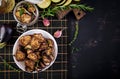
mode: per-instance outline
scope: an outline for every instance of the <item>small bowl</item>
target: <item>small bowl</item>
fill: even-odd
[[[18,3],[17,4],[14,9],[13,11],[13,15],[16,22],[17,21],[16,29],[18,31],[16,32],[23,33],[27,30],[27,26],[29,26],[33,25],[38,21],[39,17],[39,11],[36,5],[31,3],[27,1],[21,1]],[[15,14],[18,7],[22,4],[24,3],[29,3],[34,6],[35,10],[36,10],[36,14],[34,19],[29,23],[24,23],[18,20],[18,19]]]
[[[13,57],[14,61],[20,69],[26,72],[27,72],[25,69],[25,65],[24,61],[21,62],[17,61],[15,56],[14,55],[16,54],[17,48],[19,44],[18,42],[21,37],[27,35],[32,35],[36,33],[40,33],[44,36],[42,37],[48,38],[53,40],[54,44],[54,60],[50,63],[51,64],[47,66],[40,71],[41,73],[41,71],[45,71],[47,69],[55,62],[58,52],[58,47],[56,42],[54,38],[51,34],[46,31],[39,29],[35,29],[27,31],[20,36],[18,38],[15,43],[13,47]],[[30,72],[33,73],[39,73],[36,71],[32,71],[34,72]],[[30,73],[29,71],[28,73]]]
[[[19,24],[29,26],[34,25],[37,21],[39,17],[39,11],[36,5],[31,3],[27,1],[20,1],[15,7],[13,11],[13,15],[15,19]],[[24,23],[19,21],[15,15],[15,13],[19,5],[20,7],[20,5],[24,3],[30,3],[31,4],[35,7],[36,11],[36,16],[34,20],[29,23]]]

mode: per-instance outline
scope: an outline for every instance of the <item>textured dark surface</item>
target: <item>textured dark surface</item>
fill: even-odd
[[[79,48],[79,52],[74,50],[74,53],[71,54],[69,58],[71,63],[69,64],[70,66],[69,68],[71,72],[68,74],[72,74],[73,75],[69,75],[69,79],[119,79],[120,77],[120,11],[119,0],[83,0],[83,4],[84,3],[91,6],[95,8],[95,10],[91,13],[87,13],[86,16],[79,21],[79,33],[78,38],[74,44],[73,47]],[[74,30],[75,30],[74,26],[75,22],[75,18],[72,12],[68,17],[70,18],[69,23],[69,28],[71,25],[71,28],[69,30],[72,32],[68,32],[71,36],[69,37],[73,37]]]
[[[66,19],[61,21],[56,20],[56,18],[50,18],[52,23],[52,26],[56,28],[47,27],[49,28],[43,27],[41,28],[49,31],[52,35],[55,30],[55,29],[59,29],[62,27],[56,27],[62,23],[62,25],[65,25],[65,23],[68,23],[68,28],[64,34],[68,33],[69,37],[71,38],[67,39],[68,36],[64,35],[61,39],[57,39],[57,42],[62,44],[59,45],[63,48],[59,49],[60,53],[61,52],[58,57],[57,62],[48,70],[42,73],[36,74],[30,74],[23,72],[18,73],[13,71],[9,72],[10,69],[4,66],[3,63],[0,63],[2,71],[7,70],[7,72],[0,72],[0,79],[16,79],[14,78],[21,79],[38,79],[36,78],[43,79],[65,79],[67,74],[65,70],[68,66],[69,67],[68,72],[68,79],[120,79],[120,19],[120,7],[119,0],[82,0],[82,2],[95,8],[95,9],[92,13],[87,12],[85,16],[79,22],[79,34],[77,39],[72,46],[68,47],[68,53],[65,47],[62,47],[63,46],[65,41],[64,42],[65,37],[68,41],[72,40],[74,34],[75,28],[75,22],[76,20],[72,12],[67,16],[67,21]],[[8,51],[11,50],[11,51],[13,50],[9,47],[12,47],[17,37],[15,36],[13,40],[9,42],[10,46],[9,45],[5,48],[3,50],[4,56],[0,53],[4,58],[8,58],[8,62],[12,65],[17,68],[17,67],[13,61],[12,56],[8,56],[13,52]],[[2,15],[1,14],[0,19],[2,18],[2,20],[0,20],[0,23],[7,23],[16,24],[11,13],[11,14]],[[32,26],[33,27],[28,29],[39,28],[38,25],[41,26],[41,20],[40,20],[36,27]],[[74,50],[72,54],[71,51],[73,47],[79,49],[78,51]],[[62,62],[64,58],[65,60],[69,59],[69,65],[67,62]],[[19,36],[21,34],[16,33],[14,29],[14,34]],[[63,51],[67,52],[66,54],[62,53]],[[62,40],[63,42],[60,41]]]

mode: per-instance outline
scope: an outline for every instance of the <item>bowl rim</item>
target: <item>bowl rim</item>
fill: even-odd
[[[56,41],[55,38],[49,32],[46,31],[41,29],[32,29],[32,30],[29,30],[20,35],[15,42],[13,47],[12,54],[13,55],[13,59],[17,66],[22,70],[29,73],[38,73],[38,71],[29,72],[25,70],[25,68],[21,67],[22,65],[20,63],[24,63],[24,61],[20,61],[20,62],[16,60],[16,59],[14,55],[15,55],[16,51],[17,51],[18,42],[20,38],[23,36],[25,36],[25,35],[31,35],[36,33],[41,33],[46,39],[47,37],[44,36],[44,33],[47,34],[48,38],[52,39],[54,43],[54,49],[56,50],[54,51],[54,60],[50,63],[50,65],[47,66],[41,70],[39,72],[45,71],[47,69],[52,66],[56,59],[58,54],[58,46]],[[32,33],[30,34],[30,33]],[[42,32],[42,33],[41,32]],[[25,66],[25,65],[24,66]]]

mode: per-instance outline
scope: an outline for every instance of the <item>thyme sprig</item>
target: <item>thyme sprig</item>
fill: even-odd
[[[90,11],[90,12],[94,10],[95,9],[89,6],[84,5],[86,4],[71,4],[67,6],[62,6],[48,7],[48,8],[43,10],[41,14],[41,16],[42,18],[50,16],[55,16],[56,12],[58,12],[60,10],[66,10],[71,8],[72,9],[79,9],[85,11]]]
[[[75,8],[80,9],[84,11],[90,11],[90,12],[94,10],[95,9],[89,6],[84,5],[86,4],[78,4],[80,5],[76,4],[72,4],[68,6],[70,6],[70,8],[75,9]]]
[[[75,31],[73,39],[72,39],[68,45],[70,46],[74,43],[77,38],[79,31],[79,27],[78,22],[77,20],[75,27]]]
[[[0,56],[0,59],[3,61],[4,65],[5,65],[11,69],[15,71],[19,72],[22,71],[15,68],[9,64],[7,63],[5,59],[2,59],[4,58]]]

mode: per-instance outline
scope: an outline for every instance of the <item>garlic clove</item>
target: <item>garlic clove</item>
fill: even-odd
[[[49,26],[50,25],[50,21],[46,18],[44,18],[43,21],[44,26]]]
[[[60,38],[62,34],[62,30],[57,30],[54,34],[55,39],[56,38]]]

